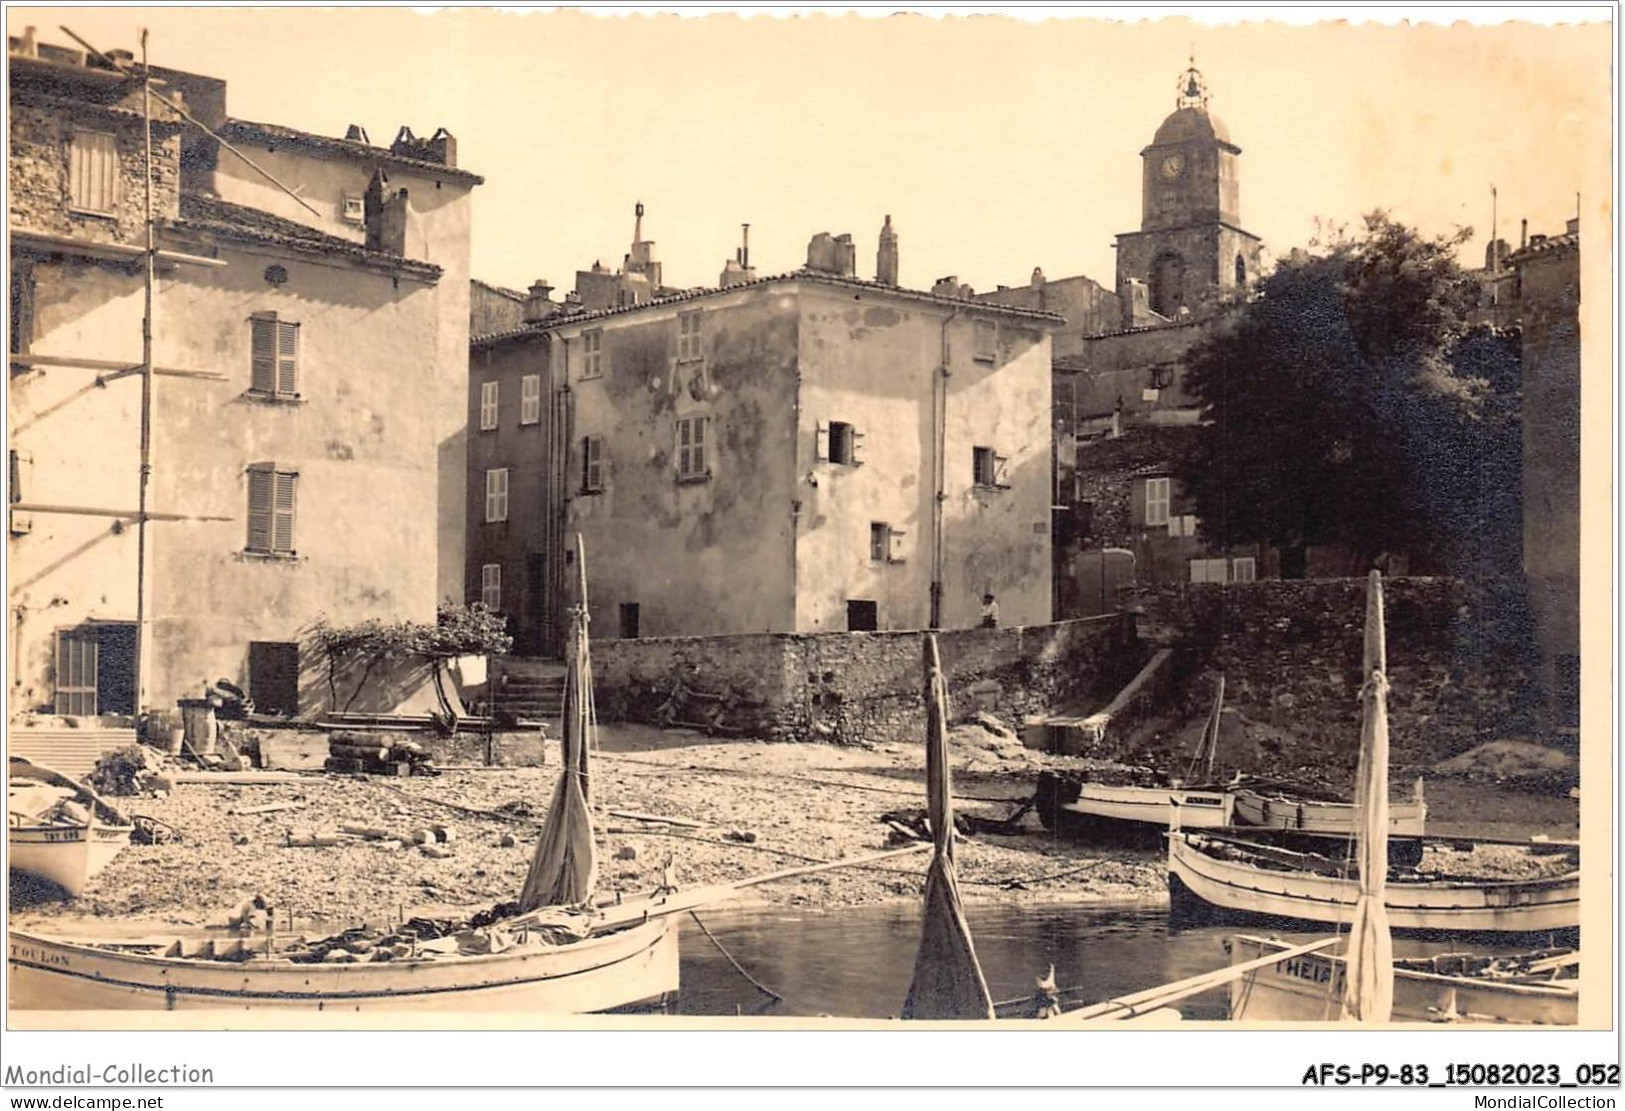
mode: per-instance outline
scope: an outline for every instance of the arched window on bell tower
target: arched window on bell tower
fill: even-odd
[[[1245,287],[1247,280],[1247,274],[1246,263],[1243,255],[1238,253],[1235,259],[1234,269],[1235,275],[1235,283],[1238,288]]]
[[[1152,268],[1150,287],[1150,300],[1152,310],[1169,319],[1174,319],[1185,302],[1185,264],[1182,256],[1174,252],[1164,252],[1157,257]]]

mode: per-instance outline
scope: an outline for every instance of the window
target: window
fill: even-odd
[[[1194,515],[1174,515],[1170,514],[1167,518],[1168,536],[1173,537],[1193,537],[1197,536],[1200,524],[1199,518]]]
[[[341,194],[340,217],[344,222],[355,224],[362,224],[365,218],[364,195],[355,193],[345,192]]]
[[[1190,581],[1194,583],[1223,583],[1227,581],[1227,561],[1221,557],[1217,559],[1194,559],[1190,561]]]
[[[677,420],[677,443],[678,481],[698,481],[711,477],[707,461],[706,429],[708,418],[700,416],[685,418]]]
[[[863,435],[847,422],[831,421],[826,424],[820,421],[817,427],[818,444],[816,458],[837,464],[853,466],[861,465],[861,450]]]
[[[876,631],[878,627],[878,603],[872,600],[849,600],[847,604],[848,631]]]
[[[1145,485],[1145,522],[1148,527],[1167,525],[1169,521],[1170,493],[1170,479],[1165,477],[1147,479]]]
[[[973,469],[974,483],[977,487],[991,489],[1009,489],[1007,478],[1008,458],[997,454],[992,447],[978,446],[973,448]]]
[[[592,329],[584,332],[582,336],[584,359],[581,377],[584,379],[601,377],[602,373],[602,346],[603,334],[601,329]]]
[[[113,134],[98,131],[74,130],[69,151],[69,205],[73,210],[111,216],[115,212],[117,198],[118,162],[117,141]]]
[[[993,322],[977,320],[974,324],[974,360],[980,362],[994,362],[996,357],[996,326]]]
[[[1239,583],[1250,583],[1256,581],[1256,563],[1254,557],[1240,557],[1233,560],[1231,566],[1231,581]]]
[[[870,559],[873,563],[888,560],[890,553],[890,535],[891,531],[889,525],[883,522],[871,522]]]
[[[296,717],[298,713],[299,645],[293,642],[267,642],[251,641],[248,646],[248,695],[257,713]]]
[[[603,492],[603,441],[601,436],[585,436],[582,441],[582,493],[587,494]]]
[[[1234,267],[1235,281],[1237,286],[1245,286],[1247,279],[1247,270],[1245,261],[1242,255],[1237,254]]]
[[[248,509],[247,550],[255,553],[290,556],[295,554],[294,533],[297,472],[277,469],[274,463],[255,463],[248,468]]]
[[[521,380],[521,426],[539,423],[541,404],[541,375],[524,375]]]
[[[640,619],[639,603],[621,603],[619,607],[620,635],[621,639],[635,639],[639,638]]]
[[[274,312],[260,312],[251,316],[251,392],[271,398],[297,399],[299,335],[300,324],[283,320]]]
[[[483,564],[481,570],[481,604],[494,611],[499,611],[501,607],[501,565],[497,563]]]
[[[480,403],[480,431],[495,430],[498,426],[499,382],[489,381],[481,384]]]
[[[509,473],[507,468],[486,469],[486,494],[485,519],[487,523],[505,522],[508,518],[508,481]]]
[[[698,311],[680,314],[678,318],[679,326],[677,355],[678,361],[690,361],[702,359],[703,355],[701,325],[701,315]]]

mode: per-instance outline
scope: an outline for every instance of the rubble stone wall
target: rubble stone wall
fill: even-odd
[[[1348,739],[1357,733],[1366,585],[1365,579],[1276,580],[1226,585],[1177,583],[1129,588],[1125,601],[1137,615],[1139,631],[1152,643],[1175,646],[1181,661],[1177,671],[1192,680],[1200,671],[1224,673],[1227,702],[1249,718],[1292,731],[1311,751],[1318,742],[1353,751]],[[1392,743],[1396,762],[1432,764],[1488,740],[1527,733],[1534,700],[1529,678],[1531,626],[1523,584],[1511,579],[1469,584],[1454,578],[1389,578],[1384,584]],[[1211,694],[1207,683],[1188,682],[1192,712]]]
[[[820,740],[845,744],[918,740],[924,726],[922,631],[904,632],[752,635],[600,641],[593,645],[595,684],[600,718],[698,726],[725,735],[751,735],[780,740]],[[985,709],[1016,729],[1024,717],[1077,699],[1106,701],[1143,660],[1131,619],[1118,615],[1037,626],[942,631],[937,634],[954,719]]]

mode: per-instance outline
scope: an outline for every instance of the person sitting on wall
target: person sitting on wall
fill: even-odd
[[[998,628],[998,606],[993,593],[985,593],[982,598],[982,603],[980,627],[985,628]]]

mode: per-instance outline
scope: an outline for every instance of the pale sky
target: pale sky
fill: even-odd
[[[712,285],[749,221],[753,262],[764,275],[798,268],[814,232],[853,233],[861,276],[873,277],[877,229],[889,212],[900,236],[902,284],[921,288],[950,273],[980,290],[1025,283],[1036,264],[1051,278],[1083,273],[1112,286],[1114,234],[1140,226],[1140,152],[1174,104],[1175,83],[1192,48],[1212,94],[1211,106],[1241,148],[1241,221],[1278,256],[1314,236],[1316,216],[1346,222],[1379,205],[1431,233],[1469,224],[1479,231],[1463,260],[1479,265],[1490,221],[1490,184],[1498,186],[1501,237],[1515,241],[1520,217],[1536,232],[1560,232],[1583,190],[1589,227],[1599,228],[1611,196],[1610,27],[1604,21],[1577,26],[1204,25],[1183,19],[1110,22],[1087,10],[1028,12],[1025,21],[997,16],[659,16],[631,13],[274,9],[11,9],[10,32],[35,24],[40,40],[67,44],[63,22],[101,48],[138,48],[139,27],[149,27],[152,62],[225,78],[231,115],[339,136],[354,122],[385,146],[403,122],[423,137],[444,125],[458,138],[460,165],[486,177],[475,193],[473,275],[520,289],[539,276],[564,289],[594,258],[618,267],[631,237],[633,203],[641,199],[668,285]],[[1462,12],[1460,18],[1505,20],[1505,11]]]

